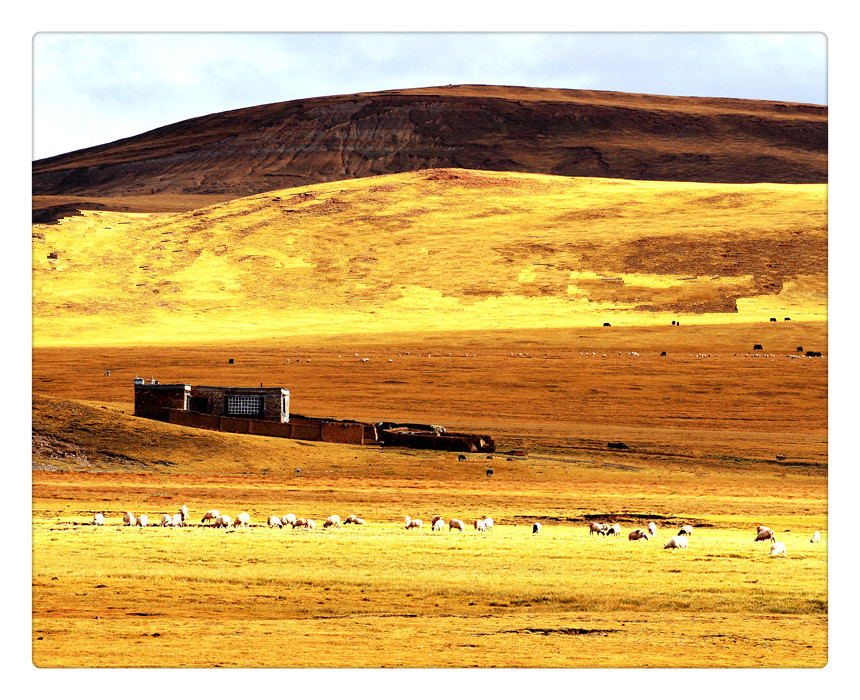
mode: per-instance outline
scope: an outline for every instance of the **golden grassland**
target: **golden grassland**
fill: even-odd
[[[724,185],[613,180],[455,170],[430,170],[274,191],[177,214],[93,212],[33,228],[34,342],[35,346],[193,343],[327,333],[583,327],[608,321],[635,324],[757,322],[771,317],[826,321],[826,185]]]
[[[298,667],[820,667],[827,662],[827,188],[820,186],[657,183],[435,170],[271,192],[179,214],[90,212],[33,230],[33,662],[40,667],[210,666]],[[293,413],[324,417],[421,422],[494,435],[500,452],[490,456],[317,443],[195,430],[133,417],[133,377],[194,384],[287,387]],[[119,527],[122,512],[146,513],[153,523],[187,503],[195,525],[207,508],[250,513],[254,527],[246,531]],[[490,534],[406,532],[403,516],[428,518],[438,511],[445,519],[490,516],[498,523]],[[317,520],[356,512],[368,526],[311,532],[265,529],[265,517],[289,512]],[[788,548],[788,558],[770,559],[768,545],[752,542],[757,524],[770,525]],[[688,551],[667,551],[661,546],[686,521],[695,527]],[[588,536],[589,519],[614,520],[623,526],[620,539]],[[625,536],[653,518],[662,528],[654,542],[630,542]],[[797,357],[799,347],[824,352],[824,358]],[[106,527],[89,526],[94,512],[105,512]],[[808,542],[814,529],[825,536],[818,547]]]

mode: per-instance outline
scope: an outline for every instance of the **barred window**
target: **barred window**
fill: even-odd
[[[259,415],[262,411],[262,396],[252,395],[227,395],[227,415]]]

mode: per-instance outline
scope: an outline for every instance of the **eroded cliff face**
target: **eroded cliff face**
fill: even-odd
[[[226,199],[293,186],[431,168],[454,168],[648,180],[719,182],[825,183],[827,168],[827,107],[754,101],[664,97],[587,91],[502,88],[495,86],[452,86],[303,100],[252,107],[188,120],[120,141],[35,162],[33,166],[33,195],[119,196],[168,193],[224,194]]]

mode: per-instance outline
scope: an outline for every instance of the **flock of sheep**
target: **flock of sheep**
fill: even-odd
[[[206,512],[201,519],[201,525],[227,529],[231,526],[235,529],[250,527],[251,521],[248,512],[242,512],[233,518],[214,509]],[[279,528],[287,527],[314,530],[317,522],[308,518],[298,518],[292,513],[283,516],[269,515],[265,524],[270,528]],[[770,528],[759,525],[754,541],[771,541],[771,556],[787,557],[785,544],[776,540],[775,532]],[[442,532],[447,525],[449,531],[456,530],[462,533],[466,531],[466,523],[461,519],[451,519],[446,523],[438,513],[430,519],[431,532]],[[679,532],[664,544],[664,549],[687,549],[693,530],[692,525],[686,524],[680,528]],[[181,527],[188,526],[189,511],[184,504],[175,515],[162,514],[160,523],[161,527]],[[323,529],[340,528],[342,524],[366,525],[366,521],[352,513],[343,519],[334,513],[323,522]],[[591,522],[589,526],[589,535],[618,536],[622,533],[620,524]],[[657,535],[657,525],[650,521],[646,528],[632,530],[628,535],[629,541],[649,540]],[[125,512],[122,519],[123,526],[148,527],[148,515],[135,516],[132,512]],[[482,516],[471,523],[476,532],[486,533],[493,529],[494,523],[492,517]],[[405,516],[405,530],[422,530],[424,523],[422,519]],[[97,526],[104,525],[104,513],[96,513],[91,524]],[[532,524],[532,534],[539,534],[543,526],[539,521]],[[809,542],[815,544],[821,541],[820,532],[816,531]]]

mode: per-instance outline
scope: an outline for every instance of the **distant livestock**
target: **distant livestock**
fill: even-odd
[[[681,528],[678,533],[678,535],[684,535],[688,537],[692,535],[692,526],[688,524],[684,524]]]
[[[307,519],[305,527],[306,529],[311,530],[315,529],[316,525],[315,521],[311,519]]]
[[[130,512],[126,512],[123,516],[123,526],[134,526],[136,523],[136,519],[134,515]]]
[[[494,525],[494,521],[491,517],[483,516],[482,519],[484,522],[488,530],[492,529]]]
[[[615,523],[608,526],[605,533],[608,536],[616,536],[620,535],[621,529],[619,524]]]
[[[485,522],[481,519],[474,520],[474,527],[476,531],[482,532],[486,532],[486,526]]]
[[[437,514],[438,515],[434,515],[431,519],[431,526],[435,524],[438,521],[442,519],[442,516]]]
[[[250,517],[247,512],[243,512],[236,516],[233,522],[233,527],[236,528],[240,527],[245,528],[250,527]]]
[[[226,514],[221,514],[215,518],[214,526],[220,528],[222,527],[226,529],[230,527],[231,521],[230,516]]]
[[[657,529],[657,525],[653,522],[649,522],[647,528],[648,532],[652,537],[656,535]]]
[[[180,513],[177,513],[173,515],[171,523],[173,527],[178,527],[182,525],[182,517]]]
[[[275,527],[279,528],[279,529],[283,527],[283,523],[279,517],[274,515],[270,515],[267,520],[267,524],[270,529]]]
[[[137,525],[143,528],[148,526],[148,516],[144,514],[140,516],[139,517],[137,521]]]
[[[339,515],[333,514],[326,519],[323,524],[323,528],[327,529],[331,527],[337,528],[341,528],[341,519]]]
[[[354,521],[353,520],[353,524],[360,525],[365,525],[366,523],[364,519],[356,517]]]
[[[431,530],[435,532],[443,530],[445,526],[445,522],[440,516],[432,521]]]
[[[820,542],[821,536],[820,532],[816,531],[815,531],[810,541],[812,543],[816,543]]]
[[[291,523],[292,529],[299,528],[307,528],[308,520],[304,518],[294,518]]]
[[[774,535],[773,531],[769,528],[764,528],[759,530],[755,538],[755,542],[770,540]]]
[[[420,519],[414,519],[406,515],[405,520],[405,529],[421,529],[423,525],[423,521]]]
[[[754,350],[763,350],[763,346],[760,344],[754,344],[753,349]]]
[[[643,539],[647,540],[650,539],[649,533],[641,529],[637,529],[628,534],[628,539],[633,541]]]
[[[455,528],[461,532],[465,532],[465,525],[463,521],[458,519],[452,519],[449,523],[449,532]]]
[[[776,541],[774,536],[771,541],[772,541],[770,552],[771,557],[779,556],[786,557],[786,548],[784,543]]]
[[[161,517],[161,526],[163,527],[167,527],[172,525],[172,518],[171,516],[167,514],[163,514]]]
[[[611,327],[611,324],[608,322],[604,322],[603,325],[603,327]]]
[[[206,512],[202,518],[200,523],[209,523],[210,521],[214,521],[219,517],[220,513],[218,510],[213,509]]]
[[[281,522],[284,527],[288,525],[293,526],[296,520],[296,516],[292,512],[281,517]]]
[[[343,524],[365,524],[363,520],[354,514],[350,514],[343,520]]]
[[[104,518],[102,513],[95,514],[91,524],[95,526],[104,526]]]
[[[178,511],[181,517],[183,524],[187,521],[189,514],[189,512],[186,505],[183,505]]]
[[[596,534],[605,534],[604,529],[605,531],[605,525],[595,522],[591,522],[589,526],[589,535]]]
[[[672,538],[664,545],[664,549],[682,549],[686,550],[688,547],[688,539],[686,535],[680,534]]]
[[[542,527],[540,522],[534,522],[532,528],[532,534],[537,534],[540,532],[541,528]]]

